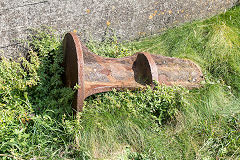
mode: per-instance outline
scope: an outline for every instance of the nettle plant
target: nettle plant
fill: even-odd
[[[132,46],[130,46],[126,47],[124,44],[119,42],[119,38],[113,30],[114,29],[112,29],[108,27],[105,33],[105,35],[101,42],[91,39],[87,42],[87,47],[94,53],[101,56],[107,57],[118,58],[132,55],[132,54],[136,53],[136,49]]]
[[[145,89],[140,89],[136,91],[129,91],[127,90],[123,92],[118,92],[115,90],[112,92],[103,95],[99,94],[96,99],[89,98],[88,105],[97,107],[94,107],[95,112],[114,112],[122,111],[126,113],[130,116],[137,116],[135,117],[147,116],[156,121],[159,125],[163,125],[171,121],[175,121],[177,116],[187,103],[187,96],[184,96],[189,92],[185,88],[174,86],[171,87],[163,85],[156,85],[154,89],[149,86]],[[88,110],[93,108],[85,109]]]

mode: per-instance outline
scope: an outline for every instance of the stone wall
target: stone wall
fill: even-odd
[[[28,28],[37,28],[43,25],[50,26],[57,30],[60,35],[66,32],[76,30],[83,40],[90,36],[95,39],[102,39],[107,27],[111,27],[123,40],[128,40],[143,36],[160,32],[170,26],[193,20],[212,16],[229,8],[236,4],[238,0],[0,0],[0,55],[4,55],[8,57],[13,57],[18,55],[17,45],[15,40],[18,39],[26,38]]]

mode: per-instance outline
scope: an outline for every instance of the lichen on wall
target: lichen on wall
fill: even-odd
[[[60,34],[75,30],[83,40],[89,38],[89,36],[95,39],[100,39],[102,38],[107,27],[111,27],[122,40],[128,40],[160,32],[166,28],[196,19],[212,16],[227,9],[232,7],[239,0],[154,0],[104,0],[100,1],[96,0],[83,0],[79,1],[73,0],[2,0],[0,3],[0,55],[4,55],[8,57],[16,57],[20,51],[16,41],[18,39],[24,39],[27,35],[27,29],[32,28],[37,28],[44,25],[53,27]]]

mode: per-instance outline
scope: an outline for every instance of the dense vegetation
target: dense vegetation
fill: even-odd
[[[0,61],[0,158],[8,159],[120,159],[240,159],[240,44],[240,7],[235,7],[231,10],[207,20],[194,22],[170,29],[159,35],[124,44],[119,44],[116,38],[107,37],[101,42],[90,41],[87,46],[97,54],[110,57],[120,57],[132,54],[137,51],[146,51],[157,54],[191,59],[200,65],[204,72],[205,80],[202,88],[190,90],[180,87],[170,87],[157,85],[153,91],[149,88],[143,90],[118,92],[114,90],[111,92],[94,95],[86,99],[83,112],[75,119],[71,108],[71,102],[74,91],[63,86],[61,79],[63,71],[61,64],[63,59],[62,55],[61,40],[51,31],[46,29],[35,31],[28,42],[29,46],[29,55],[25,58],[21,58],[16,61],[8,60],[4,58]]]

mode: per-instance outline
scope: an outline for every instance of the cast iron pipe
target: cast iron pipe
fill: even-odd
[[[66,86],[73,88],[77,84],[79,87],[74,97],[73,107],[77,112],[82,111],[83,103],[84,99],[91,95],[102,92],[106,92],[115,89],[119,90],[128,89],[132,90],[143,87],[147,85],[154,86],[154,81],[158,81],[160,84],[173,85],[180,85],[190,89],[193,88],[200,87],[200,83],[203,79],[202,73],[199,67],[191,61],[186,59],[175,58],[149,54],[145,52],[140,52],[128,57],[120,58],[105,58],[97,55],[89,51],[80,41],[76,33],[66,33],[63,43],[64,57],[65,81]]]

